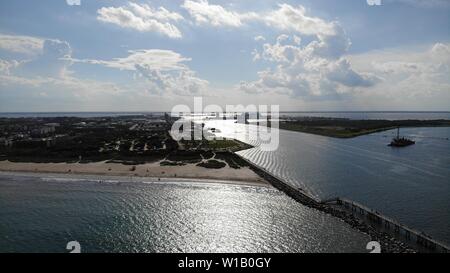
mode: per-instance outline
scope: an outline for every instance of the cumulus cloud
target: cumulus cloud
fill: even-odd
[[[300,5],[296,7],[294,7],[288,4],[280,4],[278,9],[267,13],[262,16],[259,16],[253,19],[261,20],[268,25],[285,31],[288,30],[294,31],[301,34],[308,35],[315,35],[319,34],[324,35],[334,35],[336,30],[336,24],[332,22],[327,22],[319,18],[306,15],[306,11],[304,7]]]
[[[344,56],[347,52],[351,44],[344,31],[338,24],[334,24],[333,34],[325,34],[321,32],[316,35],[317,39],[304,46],[301,45],[301,40],[298,36],[280,35],[274,44],[265,43],[261,51],[253,52],[254,60],[262,59],[275,64],[275,68],[269,68],[258,73],[259,80],[251,82],[241,82],[239,88],[249,93],[262,93],[267,92],[287,94],[292,97],[299,97],[307,99],[337,99],[350,93],[356,87],[371,87],[381,80],[373,74],[355,72],[350,63]]]
[[[350,87],[369,87],[373,85],[380,80],[374,75],[367,75],[360,73],[355,72],[351,67],[350,62],[346,59],[343,58],[337,61],[329,63],[326,71],[328,80]]]
[[[219,5],[215,5],[209,4],[208,0],[198,0],[196,1],[188,0],[183,3],[182,7],[187,10],[196,23],[200,25],[205,24],[216,26],[225,26],[238,27],[242,25],[242,19],[244,15],[236,12],[226,10],[226,9]]]
[[[19,61],[15,60],[8,61],[2,60],[2,72],[10,72],[14,69],[14,73],[26,76],[33,74],[38,74],[42,76],[60,76],[65,74],[67,66],[71,64],[64,58],[70,57],[72,52],[70,46],[67,42],[54,39],[47,39],[35,37],[14,35],[0,35],[0,48],[7,51],[23,54],[23,58]]]
[[[406,48],[388,49],[381,51],[374,51],[358,55],[348,56],[355,68],[370,73],[376,74],[383,78],[383,81],[370,91],[371,95],[388,101],[394,105],[406,105],[411,109],[425,109],[431,105],[436,109],[440,107],[444,109],[449,107],[450,91],[450,49],[450,44],[436,43],[425,48],[405,49]]]
[[[33,87],[38,89],[47,86],[51,89],[60,88],[78,93],[91,94],[98,92],[102,93],[107,90],[115,92],[122,89],[111,83],[85,79],[80,79],[74,76],[74,72],[69,69],[75,63],[82,63],[100,65],[109,68],[133,72],[136,81],[136,85],[152,94],[169,94],[183,95],[200,94],[205,92],[208,82],[200,78],[185,63],[192,60],[176,52],[169,50],[156,49],[130,50],[126,57],[116,58],[109,60],[79,59],[72,57],[72,48],[68,42],[54,39],[43,39],[31,37],[15,36],[7,36],[8,49],[12,40],[17,44],[22,45],[19,41],[40,41],[33,48],[33,52],[40,52],[22,61],[0,59],[0,78],[2,86],[12,86],[12,85]]]
[[[151,93],[160,94],[171,92],[178,95],[184,95],[199,94],[206,90],[207,81],[197,77],[195,72],[190,69],[185,63],[191,60],[174,51],[157,49],[149,49],[145,50],[130,50],[128,56],[123,58],[117,58],[110,60],[92,60],[88,59],[83,60],[71,58],[70,61],[81,63],[85,63],[101,65],[111,68],[123,70],[134,71],[138,77],[146,79],[149,85],[148,89]]]
[[[206,0],[186,0],[182,6],[186,9],[197,24],[217,26],[239,27],[249,23],[261,23],[267,26],[290,34],[283,34],[279,36],[274,44],[265,43],[261,51],[255,50],[251,52],[254,61],[263,60],[274,63],[274,67],[258,72],[259,80],[252,82],[241,82],[239,88],[249,93],[272,92],[288,94],[294,97],[307,97],[311,98],[328,97],[338,97],[356,87],[369,87],[381,80],[370,74],[358,73],[352,69],[350,62],[343,57],[348,51],[351,43],[344,30],[338,22],[329,22],[320,18],[308,15],[306,10],[302,5],[294,6],[287,4],[279,4],[275,10],[256,12],[238,12],[227,9],[219,5],[211,4]],[[302,46],[302,39],[299,35],[314,37],[313,41],[306,45]],[[264,36],[258,36],[253,39],[260,42],[265,41]]]
[[[156,32],[171,38],[181,38],[182,36],[181,31],[172,23],[184,19],[181,15],[175,12],[171,12],[163,7],[156,9],[146,4],[139,4],[131,2],[127,6],[115,7],[103,7],[97,11],[98,14],[97,19],[100,21],[117,25],[121,27],[133,29],[144,32]]]
[[[434,44],[430,51],[430,56],[434,62],[446,64],[450,64],[450,46],[447,44],[439,43],[435,43],[437,44]]]
[[[19,60],[2,60],[1,71],[5,74],[18,74],[24,76],[36,75],[58,77],[64,76],[66,69],[71,63],[67,60],[71,58],[72,50],[68,42],[55,39],[49,39],[25,36],[13,35],[1,35],[0,39],[3,49],[13,52],[17,52],[26,54]]]
[[[197,95],[201,95],[205,92],[206,88],[209,83],[205,80],[198,78],[195,73],[191,70],[182,70],[166,72],[166,73],[156,70],[152,70],[138,65],[136,68],[139,72],[139,76],[146,78],[151,85],[147,89],[150,93],[159,94],[164,94],[171,93],[177,95],[184,96]]]
[[[306,9],[302,5],[292,6],[288,4],[279,4],[277,9],[266,12],[239,12],[228,10],[222,6],[211,4],[206,0],[187,0],[183,3],[182,7],[187,10],[196,23],[200,25],[224,26],[233,27],[240,27],[246,23],[255,22],[261,22],[270,27],[285,31],[291,31],[306,35],[334,35],[337,27],[334,22],[327,22],[319,18],[307,15]]]
[[[14,74],[26,77],[31,77],[35,75],[53,77],[64,77],[68,72],[67,68],[72,64],[67,59],[72,55],[72,50],[70,46],[67,42],[53,39],[45,39],[40,50],[41,52],[30,58],[20,61],[19,64],[14,67]]]

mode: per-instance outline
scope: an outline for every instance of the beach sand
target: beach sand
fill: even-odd
[[[118,163],[96,162],[92,163],[29,163],[4,161],[0,161],[0,171],[9,172],[24,172],[47,173],[81,174],[90,175],[124,176],[131,177],[163,178],[165,180],[168,178],[187,179],[207,181],[213,182],[218,181],[222,182],[230,181],[230,183],[237,184],[236,182],[241,182],[241,184],[249,184],[254,185],[269,186],[270,184],[247,167],[242,167],[239,169],[234,169],[227,166],[221,169],[210,169],[199,167],[194,164],[189,164],[182,166],[160,166],[160,162],[150,163],[138,165],[125,165]]]

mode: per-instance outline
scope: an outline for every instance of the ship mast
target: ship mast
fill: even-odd
[[[401,138],[400,137],[399,132],[400,134],[400,127],[398,127],[397,130],[397,139]]]

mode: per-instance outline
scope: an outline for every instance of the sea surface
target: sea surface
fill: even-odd
[[[76,176],[42,175],[0,173],[0,252],[69,252],[66,248],[68,241],[79,241],[82,252],[367,252],[366,245],[369,240],[368,236],[358,232],[340,220],[315,210],[305,207],[273,188],[222,184],[190,183],[173,181],[169,183],[165,182],[124,182],[119,179],[106,181],[104,177],[78,179]]]
[[[261,135],[267,134],[265,129],[252,125],[235,124],[231,121],[210,121],[207,125],[221,129],[219,135],[238,139],[256,147],[237,153],[295,186],[304,190],[322,200],[338,197],[344,197],[361,203],[384,214],[450,245],[450,127],[430,128],[402,128],[401,134],[415,140],[415,145],[403,148],[395,148],[387,146],[396,134],[396,130],[381,132],[349,139],[339,139],[283,130],[279,130],[279,147],[273,151],[264,151],[261,147],[261,141],[248,139],[250,135],[257,130]]]

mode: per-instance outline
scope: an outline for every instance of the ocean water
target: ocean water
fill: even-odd
[[[133,183],[110,180],[106,183],[97,183],[98,179],[78,179],[74,177],[47,177],[42,175],[16,174],[0,173],[0,252],[68,252],[65,245],[70,241],[78,241],[81,245],[81,252],[368,252],[365,248],[369,239],[367,235],[358,232],[340,220],[301,205],[277,190],[267,187],[243,186],[223,184],[188,183]]]
[[[400,149],[387,146],[397,130],[377,133],[350,139],[338,139],[296,132],[280,130],[280,143],[278,149],[271,152],[263,151],[258,147],[238,153],[244,157],[294,185],[306,190],[322,200],[337,197],[343,197],[357,201],[386,215],[398,220],[402,223],[426,233],[450,245],[450,128],[403,128],[401,133],[415,140],[416,145]],[[260,143],[250,142],[257,146]]]

